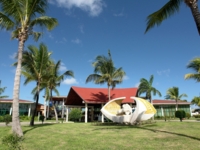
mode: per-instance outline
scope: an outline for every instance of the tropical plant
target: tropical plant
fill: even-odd
[[[194,59],[190,61],[190,62],[187,66],[187,68],[191,68],[195,73],[190,73],[186,74],[184,78],[187,79],[193,79],[197,81],[198,82],[200,82],[200,58],[194,58]]]
[[[34,118],[36,114],[39,98],[39,94],[41,90],[41,84],[44,84],[49,75],[49,71],[51,63],[50,56],[51,56],[51,52],[48,52],[48,50],[47,46],[42,43],[39,45],[39,49],[36,47],[32,45],[28,46],[28,50],[23,52],[22,63],[22,74],[25,78],[25,80],[24,84],[26,85],[31,82],[36,82],[36,87],[37,88],[33,89],[32,94],[34,94],[34,98],[36,102],[35,104],[34,111],[31,118],[30,125],[31,126],[35,125],[34,124]]]
[[[21,67],[22,53],[24,49],[24,44],[27,40],[29,36],[32,36],[36,42],[39,38],[41,34],[40,32],[34,32],[33,29],[36,26],[46,27],[49,30],[51,30],[58,24],[56,19],[51,17],[45,16],[46,10],[47,10],[48,0],[0,0],[0,29],[4,29],[10,31],[12,31],[12,39],[16,38],[19,42],[18,49],[18,61],[15,76],[14,82],[13,97],[13,102],[12,131],[19,136],[20,136],[24,135],[21,129],[19,117],[19,93],[20,85]]]
[[[158,10],[151,14],[147,17],[147,25],[145,33],[147,32],[156,25],[159,26],[162,22],[163,21],[174,15],[174,14],[179,12],[179,9],[181,5],[183,2],[190,8],[195,22],[198,30],[199,35],[200,33],[200,15],[198,7],[198,0],[168,0],[168,2],[162,7]]]
[[[1,79],[0,82],[0,98],[7,98],[9,96],[3,95],[1,94],[4,93],[4,92],[6,88],[7,87],[2,87],[1,89]]]
[[[166,99],[175,100],[176,104],[176,112],[178,109],[178,101],[180,101],[182,97],[187,97],[187,94],[183,93],[184,94],[179,95],[179,88],[177,87],[171,87],[173,88],[169,88],[167,91],[167,95],[165,97]]]
[[[59,93],[57,89],[55,88],[59,86],[60,86],[61,81],[63,81],[65,77],[74,77],[74,75],[73,71],[69,70],[64,72],[64,73],[60,75],[59,71],[61,63],[61,61],[59,61],[55,64],[52,60],[51,63],[48,73],[49,74],[44,83],[42,86],[43,86],[44,89],[45,87],[45,98],[46,100],[50,100],[52,101],[52,92],[55,92],[58,97],[59,95]],[[52,103],[54,110],[56,118],[56,122],[58,122],[58,117],[56,109],[54,103],[52,102]]]
[[[192,99],[191,104],[193,104],[199,106],[200,106],[200,97],[196,97],[196,96]]]
[[[69,116],[69,120],[74,121],[79,121],[77,120],[81,119],[82,115],[82,113],[80,109],[78,108],[74,108],[70,111]]]
[[[145,96],[147,100],[148,99],[150,102],[151,104],[152,102],[152,94],[155,96],[157,94],[160,96],[162,96],[160,92],[154,87],[153,88],[153,83],[154,77],[155,76],[151,75],[149,81],[147,79],[143,78],[140,79],[140,83],[138,87],[138,94],[139,96],[144,93],[147,95]]]
[[[117,84],[122,83],[123,79],[125,75],[125,73],[122,69],[122,67],[118,68],[118,69],[114,67],[114,64],[111,55],[110,50],[108,50],[108,57],[100,55],[96,57],[95,62],[92,63],[92,64],[94,68],[94,74],[91,74],[87,77],[86,82],[87,83],[91,81],[94,81],[95,84],[102,84],[107,83],[108,89],[108,98],[110,101],[110,88],[111,86],[113,90],[115,88]]]
[[[187,117],[186,116],[186,114],[184,110],[177,110],[175,113],[175,117],[179,118],[182,123],[183,118]]]

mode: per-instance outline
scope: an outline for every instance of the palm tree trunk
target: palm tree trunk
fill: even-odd
[[[57,124],[58,122],[58,117],[56,108],[52,100],[52,89],[51,92],[51,100],[53,107],[55,115],[56,121]]]
[[[108,98],[110,102],[110,86],[108,84]]]
[[[40,83],[37,83],[37,87],[36,100],[34,111],[31,118],[30,125],[30,126],[34,126],[34,119],[36,115],[37,109],[39,98],[40,87]]]
[[[185,2],[190,8],[194,19],[199,33],[200,35],[200,15],[198,7],[198,0],[185,0]]]
[[[25,40],[21,40],[19,41],[18,52],[18,59],[16,71],[15,76],[14,82],[13,97],[13,105],[12,122],[12,131],[13,133],[18,135],[19,136],[23,136],[23,134],[20,123],[19,114],[19,97],[20,85],[21,69],[22,57],[22,53],[24,48],[24,44]]]

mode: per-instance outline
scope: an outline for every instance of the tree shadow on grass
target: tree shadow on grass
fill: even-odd
[[[23,132],[24,136],[27,132],[34,130],[34,129],[48,126],[53,125],[53,123],[48,123],[44,124],[36,124],[33,126],[23,126],[26,127],[31,127],[31,128],[24,131]]]
[[[200,138],[195,137],[188,135],[180,133],[178,133],[167,131],[159,130],[155,129],[151,129],[143,127],[136,127],[136,128],[144,130],[146,130],[154,132],[158,132],[171,134],[180,136],[189,138],[200,141]]]
[[[143,127],[135,125],[131,125],[117,124],[105,125],[107,124],[103,125],[104,124],[100,125],[96,125],[98,126],[102,126],[99,128],[93,129],[96,130],[124,130],[128,129],[133,128],[144,130],[146,130],[154,132],[158,132],[171,134],[183,137],[187,137],[188,138],[200,141],[200,138],[199,138],[192,136],[180,133],[173,132],[160,130],[147,128],[148,127],[153,127],[158,125],[154,124],[145,124],[145,127]]]

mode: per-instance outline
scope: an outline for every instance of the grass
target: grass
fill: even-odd
[[[191,150],[196,150],[200,149],[200,136],[199,132],[200,128],[200,122],[170,122],[158,121],[158,122],[149,124],[145,124],[138,126],[131,126],[112,124],[106,125],[91,123],[79,123],[43,124],[35,125],[34,127],[26,126],[22,126],[25,140],[23,142],[23,147],[28,150],[47,150],[45,149],[54,150],[58,150],[62,149],[67,150],[118,150],[144,150],[142,149],[149,150],[180,150],[184,149]],[[5,148],[1,142],[1,138],[10,133],[11,127],[0,127],[0,150],[5,150]]]

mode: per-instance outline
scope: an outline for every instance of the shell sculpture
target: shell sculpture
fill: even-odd
[[[148,102],[148,101],[138,97],[131,97],[132,100],[136,102],[136,107],[134,108],[130,108],[132,107],[128,104],[123,104],[121,109],[121,105],[122,101],[127,97],[119,97],[121,98],[116,98],[106,103],[101,110],[102,114],[106,116],[106,117],[114,122],[121,123],[125,123],[134,124],[141,121],[151,119],[149,118],[153,117],[156,112],[156,110],[151,103]]]

